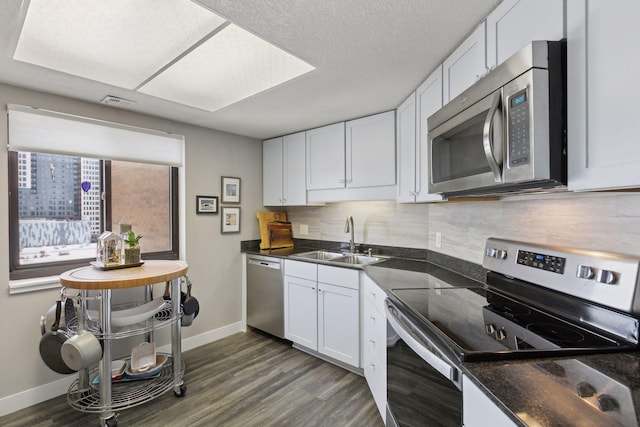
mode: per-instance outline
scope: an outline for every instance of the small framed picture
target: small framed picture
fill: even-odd
[[[218,214],[218,196],[196,196],[196,214]]]
[[[222,207],[221,229],[221,233],[236,233],[240,232],[240,207]]]
[[[240,203],[240,178],[234,177],[226,177],[222,176],[222,186],[221,190],[222,194],[222,199],[221,201],[223,204],[228,203]]]

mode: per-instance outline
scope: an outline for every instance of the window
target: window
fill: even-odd
[[[178,259],[177,190],[177,168],[163,165],[154,165],[43,153],[13,152],[9,152],[10,193],[10,279],[18,279],[59,274],[76,266],[84,266],[96,257],[96,244],[98,236],[105,230],[119,231],[121,225],[130,225],[136,233],[143,236],[141,247],[144,259]]]
[[[96,257],[96,239],[105,230],[118,232],[130,225],[135,233],[143,236],[141,243],[143,259],[177,259],[179,242],[178,201],[178,167],[182,166],[184,140],[182,136],[9,104],[9,234],[10,280],[56,275],[75,267],[85,266]]]

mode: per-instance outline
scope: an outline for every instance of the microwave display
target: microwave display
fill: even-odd
[[[511,97],[510,106],[508,114],[508,125],[509,129],[508,133],[509,137],[508,141],[509,147],[509,166],[517,166],[529,163],[530,151],[530,109],[526,89]]]

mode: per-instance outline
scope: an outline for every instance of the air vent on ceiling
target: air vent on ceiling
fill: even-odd
[[[114,96],[108,95],[100,101],[102,102],[101,103],[108,105],[113,106],[124,108],[129,108],[135,104],[136,104],[136,101],[133,101],[121,98]]]

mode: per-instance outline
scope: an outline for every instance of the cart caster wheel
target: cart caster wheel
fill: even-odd
[[[117,420],[116,416],[113,416],[105,420],[105,423],[106,427],[116,427],[117,425]]]
[[[177,397],[184,397],[184,396],[186,392],[186,386],[187,385],[183,384],[179,386],[179,390],[175,390],[174,388],[174,395]]]

